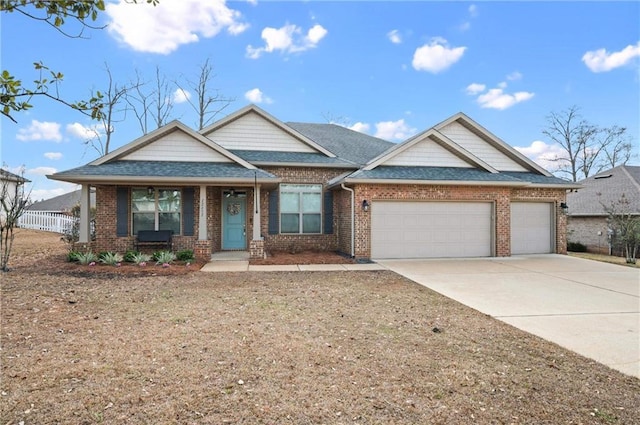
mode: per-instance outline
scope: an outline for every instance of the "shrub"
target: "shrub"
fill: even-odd
[[[187,249],[179,251],[178,251],[176,255],[176,259],[179,261],[191,261],[195,258],[193,250]]]
[[[116,253],[112,252],[103,252],[105,253],[101,253],[99,257],[99,261],[104,264],[111,265],[117,265],[122,262],[123,258],[121,254]]]
[[[80,252],[73,250],[71,251],[69,251],[67,255],[67,261],[70,262],[78,262],[78,256],[80,253]]]
[[[126,262],[132,263],[136,263],[135,259],[136,257],[136,255],[141,254],[137,251],[133,250],[127,250],[124,255],[123,260]]]
[[[132,255],[130,263],[131,262],[132,262],[138,265],[146,265],[147,262],[151,260],[151,255],[146,254],[138,252],[136,252]]]
[[[154,254],[154,258],[153,258],[156,262],[157,265],[160,265],[169,264],[175,260],[176,256],[173,252],[169,251],[159,251],[155,253]]]
[[[579,242],[568,242],[567,245],[567,250],[571,252],[587,252],[587,246]]]
[[[93,252],[89,251],[88,251],[84,253],[77,253],[76,256],[78,263],[85,265],[92,263],[96,263],[95,262],[98,258]]]

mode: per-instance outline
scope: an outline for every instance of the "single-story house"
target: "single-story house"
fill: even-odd
[[[621,165],[597,174],[579,182],[582,187],[579,191],[571,191],[567,196],[568,212],[568,241],[585,245],[588,251],[608,254],[615,250],[615,238],[611,238],[611,233],[607,223],[608,214],[603,206],[611,207],[612,204],[619,202],[623,195],[628,203],[628,212],[640,216],[640,166]]]
[[[24,197],[24,185],[31,181],[21,176],[0,168],[0,195],[6,206],[4,206],[0,202],[0,218],[5,218],[7,210],[13,206],[13,201],[16,197],[20,198]]]
[[[74,191],[66,193],[47,199],[36,201],[27,208],[30,211],[44,211],[70,214],[73,208],[80,204],[81,194],[81,190],[79,189]],[[95,190],[91,190],[90,197],[90,203],[91,207],[95,207]]]
[[[267,251],[316,249],[342,252],[356,259],[509,256],[517,253],[566,253],[566,218],[562,208],[567,190],[578,186],[553,176],[461,112],[398,145],[332,124],[284,123],[256,106],[248,105],[198,132],[176,120],[83,166],[47,176],[52,179],[81,184],[81,241],[96,251],[132,249],[138,230],[173,230],[173,249],[193,249],[199,258],[208,258],[217,251],[247,250],[253,258],[261,258]],[[96,240],[88,241],[89,187],[96,188]]]

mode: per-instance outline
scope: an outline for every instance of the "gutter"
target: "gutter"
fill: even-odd
[[[351,193],[351,258],[355,258],[355,193],[353,189],[346,187],[342,182],[341,188]]]

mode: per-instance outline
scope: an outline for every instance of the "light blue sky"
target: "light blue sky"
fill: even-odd
[[[601,126],[626,125],[637,147],[640,137],[640,8],[639,2],[293,2],[161,0],[158,7],[111,2],[99,21],[108,29],[85,31],[85,39],[72,39],[45,25],[16,14],[1,14],[2,66],[27,81],[37,78],[31,63],[40,61],[66,76],[59,93],[69,100],[87,98],[91,90],[106,87],[105,62],[110,68],[116,82],[127,83],[138,73],[151,81],[157,65],[169,80],[197,79],[198,66],[208,58],[215,67],[214,84],[224,96],[236,98],[225,114],[254,102],[282,121],[325,122],[332,118],[361,131],[396,142],[428,128],[461,110],[511,145],[547,166],[541,159],[557,150],[542,134],[548,114],[577,104],[586,119]],[[16,114],[17,125],[3,117],[1,162],[14,172],[23,165],[32,184],[32,198],[38,200],[73,190],[74,186],[48,180],[44,175],[82,165],[96,158],[96,151],[83,145],[84,130],[94,124],[87,117],[60,105],[38,99],[32,111]],[[111,150],[141,136],[137,120],[130,113],[125,121],[116,124]],[[174,106],[172,117],[194,127],[196,116],[185,102]]]

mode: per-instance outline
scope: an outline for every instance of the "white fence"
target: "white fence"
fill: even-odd
[[[52,211],[25,211],[19,219],[18,222],[18,226],[22,228],[49,231],[59,233],[63,233],[72,227],[76,219],[69,215],[63,213]]]

